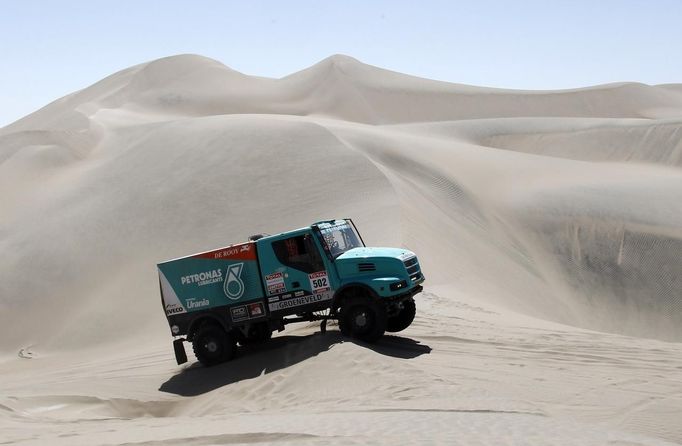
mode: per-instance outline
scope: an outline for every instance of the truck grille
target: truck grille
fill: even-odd
[[[415,256],[404,261],[404,264],[407,270],[408,274],[410,278],[413,282],[420,279],[422,277],[419,263],[417,257]]]

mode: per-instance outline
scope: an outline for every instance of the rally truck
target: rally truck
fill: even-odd
[[[282,331],[288,323],[321,321],[321,331],[325,332],[327,320],[337,320],[341,334],[367,342],[375,342],[386,332],[400,332],[413,322],[416,310],[414,296],[421,291],[424,278],[416,254],[406,249],[378,247],[367,247],[351,219],[342,219],[318,222],[306,227],[274,235],[252,235],[246,242],[159,263],[158,267],[162,304],[170,327],[177,364],[188,361],[183,342],[191,342],[195,356],[206,367],[229,360],[234,356],[237,346],[268,340],[274,331]]]

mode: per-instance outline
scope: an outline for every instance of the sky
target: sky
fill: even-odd
[[[193,53],[213,58],[243,73],[277,78],[299,71],[333,54],[346,54],[369,64],[422,77],[472,85],[522,89],[563,89],[630,80],[649,84],[682,83],[682,0],[533,0],[403,1],[399,0],[289,1],[225,1],[127,0],[71,1],[0,0],[0,128],[60,97],[87,86],[126,67],[174,54]]]

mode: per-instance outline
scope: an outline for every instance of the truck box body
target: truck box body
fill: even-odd
[[[170,318],[177,319],[180,323],[194,312],[214,309],[217,311],[230,309],[231,319],[236,322],[265,316],[265,308],[262,301],[264,294],[261,280],[255,242],[247,242],[168,261],[158,264],[161,293],[166,314]]]

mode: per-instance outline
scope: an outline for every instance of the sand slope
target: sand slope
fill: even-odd
[[[431,439],[450,444],[664,444],[657,441],[682,442],[679,414],[682,409],[682,265],[679,261],[682,244],[682,96],[679,85],[616,84],[561,91],[517,91],[482,88],[421,79],[369,66],[345,56],[334,56],[281,80],[247,76],[202,56],[182,55],[131,67],[53,103],[0,130],[0,247],[5,254],[0,274],[1,373],[0,426],[9,441],[21,444],[113,444],[328,443],[418,443]],[[333,330],[323,337],[313,325],[283,332],[272,344],[246,351],[233,363],[213,369],[175,366],[158,294],[154,265],[160,260],[243,240],[248,234],[284,230],[333,216],[353,216],[369,244],[406,246],[418,253],[428,280],[427,292],[418,300],[418,318],[411,328],[372,347],[345,342]]]

